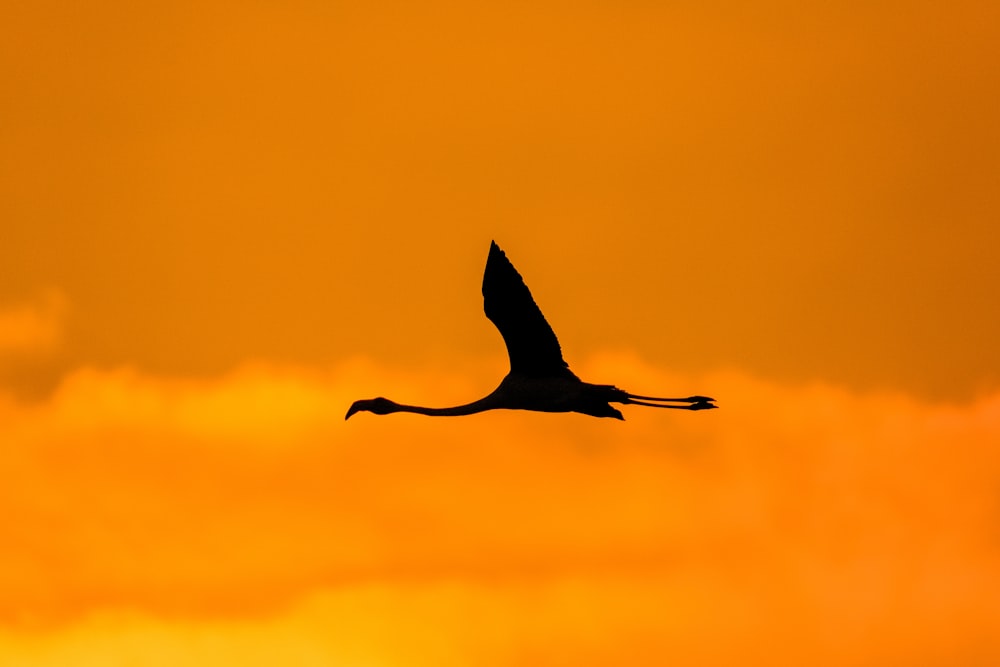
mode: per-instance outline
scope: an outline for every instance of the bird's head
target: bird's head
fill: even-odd
[[[379,415],[385,415],[396,411],[397,404],[383,397],[379,397],[372,399],[363,399],[354,402],[349,409],[345,417],[345,420],[350,418],[354,414],[361,411],[367,411]]]

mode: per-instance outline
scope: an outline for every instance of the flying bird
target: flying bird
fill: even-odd
[[[621,412],[609,404],[614,403],[673,409],[700,410],[717,408],[713,398],[697,395],[684,398],[661,398],[631,394],[612,385],[600,385],[583,382],[572,372],[564,359],[556,336],[533,299],[521,276],[494,241],[491,245],[485,270],[482,287],[485,314],[499,331],[506,345],[510,363],[510,371],[495,390],[481,399],[456,407],[434,408],[400,404],[382,397],[355,401],[349,409],[345,419],[362,410],[382,415],[398,412],[407,412],[433,416],[463,416],[496,409],[514,409],[547,412],[575,412],[597,417],[624,418]]]

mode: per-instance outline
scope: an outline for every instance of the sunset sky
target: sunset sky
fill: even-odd
[[[36,666],[624,666],[978,667],[1000,663],[1000,6],[994,2],[423,2],[42,2],[0,5],[0,664]],[[343,414],[354,399],[378,396],[435,407],[464,403],[490,392],[508,368],[502,339],[482,312],[481,273],[494,238],[523,275],[578,376],[647,395],[711,394],[723,409],[698,414],[624,407],[626,421],[506,411],[454,419]]]

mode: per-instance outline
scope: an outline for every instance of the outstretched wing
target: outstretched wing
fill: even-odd
[[[567,363],[563,359],[557,338],[536,304],[523,280],[501,249],[492,241],[485,270],[482,288],[485,314],[499,330],[506,344],[512,372],[533,377],[569,374]]]

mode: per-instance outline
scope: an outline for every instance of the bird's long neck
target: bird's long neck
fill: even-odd
[[[436,408],[393,403],[394,407],[393,412],[407,412],[431,416],[462,416],[474,414],[496,408],[496,404],[491,395],[467,404],[452,407]]]

